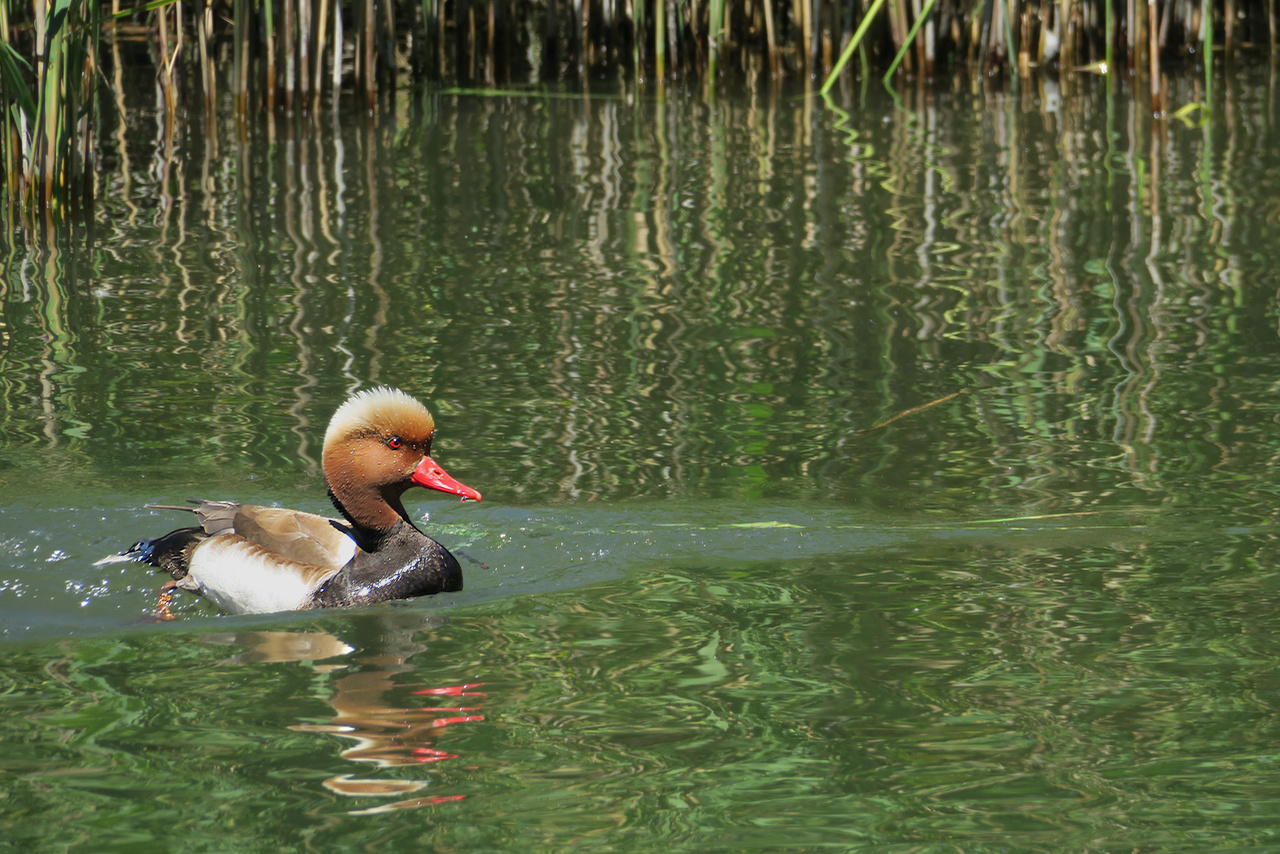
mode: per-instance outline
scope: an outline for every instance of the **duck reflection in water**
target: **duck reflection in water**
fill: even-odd
[[[426,644],[411,641],[415,630],[438,627],[446,621],[442,618],[429,618],[424,625],[420,614],[413,628],[395,627],[396,642],[377,644],[361,651],[327,632],[241,632],[205,636],[204,641],[245,647],[245,651],[232,658],[240,662],[313,662],[310,666],[317,674],[332,674],[332,694],[326,698],[336,713],[328,723],[301,723],[289,727],[291,731],[332,734],[355,742],[339,753],[343,758],[385,769],[457,761],[461,757],[438,746],[448,727],[483,721],[481,683],[451,684],[414,684],[413,676],[421,675],[408,659],[426,649]],[[462,800],[465,794],[440,794],[406,798],[440,781],[342,774],[324,780],[323,786],[336,794],[352,797],[399,797],[403,799],[350,812],[354,815],[381,813]]]

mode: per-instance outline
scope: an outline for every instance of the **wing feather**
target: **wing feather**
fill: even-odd
[[[211,536],[232,534],[288,562],[337,570],[349,562],[356,552],[356,543],[345,531],[345,525],[337,520],[292,510],[234,503],[235,502],[201,502],[195,511],[205,531]]]

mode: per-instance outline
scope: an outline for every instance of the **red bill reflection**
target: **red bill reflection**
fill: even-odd
[[[306,661],[317,674],[332,678],[322,692],[336,714],[326,723],[303,723],[288,727],[293,731],[331,734],[353,742],[339,753],[344,759],[381,769],[412,767],[440,769],[460,758],[437,744],[448,728],[485,721],[480,706],[486,695],[475,690],[481,683],[437,686],[413,690],[406,696],[403,676],[419,673],[410,660],[426,646],[413,640],[414,631],[387,632],[380,648],[359,651],[325,632],[251,632],[206,637],[209,641],[247,647],[236,659],[246,661]],[[440,772],[412,779],[394,773],[375,776],[344,774],[325,779],[323,787],[342,796],[365,798],[399,798],[351,813],[372,814],[447,803],[464,799],[464,794],[418,795],[423,790],[448,784]],[[458,699],[457,705],[418,707],[411,697],[422,695]],[[472,764],[458,770],[476,770]]]

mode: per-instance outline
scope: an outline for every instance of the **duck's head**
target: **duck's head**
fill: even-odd
[[[397,389],[380,387],[355,393],[333,415],[325,435],[322,458],[327,487],[339,509],[354,523],[380,529],[390,528],[400,518],[408,520],[400,500],[404,491],[416,485],[461,496],[465,500],[481,500],[481,493],[453,479],[429,456],[435,427],[433,418],[426,408],[411,396]]]

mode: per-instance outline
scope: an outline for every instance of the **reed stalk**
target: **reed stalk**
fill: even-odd
[[[879,10],[884,4],[886,0],[873,0],[862,21],[826,79],[820,91],[821,95],[826,95],[830,90],[866,34]]]
[[[906,22],[908,15],[905,6],[904,0],[892,0],[888,8],[888,13],[891,42],[896,45],[906,45],[907,41],[905,37],[907,26]],[[911,60],[906,59],[909,66]]]
[[[769,0],[760,0],[763,8],[766,31],[766,39],[768,56],[771,73],[776,76],[780,73],[780,61],[773,12],[773,3]],[[852,9],[852,0],[848,0],[850,9]]]
[[[632,66],[640,80],[645,78],[644,70],[646,63],[646,56],[644,52],[645,34],[644,0],[630,0],[632,7],[633,32],[631,41],[632,49]]]
[[[1277,43],[1277,31],[1276,8],[1275,3],[1267,3],[1267,10],[1268,38],[1268,45],[1272,56],[1276,55]]]
[[[667,12],[668,20],[667,32],[669,56],[673,70],[679,67],[679,61],[682,55],[681,49],[684,36],[684,30],[679,9],[679,0],[667,0],[668,4]]]
[[[212,40],[213,8],[210,0],[202,0],[201,7],[198,13],[198,50],[204,101],[205,112],[207,116],[212,117],[216,100],[216,78],[209,52],[210,45]]]
[[[334,35],[333,39],[331,79],[332,83],[332,98],[335,108],[339,102],[342,74],[343,19],[341,4],[341,0],[334,0]]]
[[[35,64],[30,64],[13,41],[12,9],[6,5],[2,23],[3,42],[0,46],[0,90],[3,94],[4,155],[8,209],[16,211],[28,229],[38,229],[52,237],[53,227],[64,219],[69,209],[86,206],[87,169],[93,153],[92,138],[96,109],[97,55],[94,48],[101,29],[86,0],[57,0],[51,4],[38,3],[31,16]]]
[[[654,31],[656,76],[659,81],[665,80],[666,50],[666,18],[665,14],[666,0],[657,0],[654,4],[655,12],[655,18]],[[637,2],[644,2],[644,0],[637,0]]]
[[[586,23],[585,19],[589,5],[580,0],[572,0],[573,22],[571,27],[573,40],[573,55],[580,75],[586,71]]]
[[[995,0],[999,5],[1002,18],[1004,42],[1004,56],[1006,60],[1010,76],[1016,80],[1018,73],[1018,66],[1014,58],[1015,44],[1013,37],[1012,22],[1013,14],[1006,4],[1006,0]],[[1009,4],[1012,4],[1013,0],[1009,0]]]
[[[233,47],[234,51],[233,56],[236,78],[235,84],[236,88],[235,113],[242,118],[247,115],[248,103],[248,59],[250,54],[248,44],[249,21],[248,0],[234,0],[233,11]]]
[[[282,24],[281,39],[282,43],[284,107],[286,113],[291,113],[294,105],[295,86],[297,77],[297,49],[295,42],[298,13],[296,7],[296,0],[282,0]]]
[[[1235,0],[1223,0],[1224,7],[1222,16],[1223,24],[1223,48],[1225,57],[1229,63],[1234,59],[1235,39],[1235,25],[1237,13]]]
[[[488,13],[487,28],[487,48],[486,52],[487,66],[486,80],[491,85],[496,84],[496,60],[497,54],[495,48],[498,24],[498,11],[499,5],[498,0],[490,0],[487,9]]]
[[[375,8],[373,0],[364,0],[362,6],[361,37],[360,42],[361,50],[358,55],[360,72],[356,75],[363,85],[366,106],[374,103],[376,86],[374,49],[375,43],[375,32],[377,25]]]
[[[1202,60],[1204,65],[1205,85],[1205,104],[1212,110],[1212,87],[1213,47],[1212,4],[1211,0],[1202,0],[1200,24],[1201,28]]]
[[[724,0],[710,0],[709,9],[708,43],[709,47],[708,60],[708,77],[713,86],[719,73],[720,47],[724,31],[725,4]]]
[[[158,75],[161,83],[165,110],[166,124],[170,123],[172,118],[176,111],[177,102],[174,87],[174,78],[173,71],[177,53],[170,49],[169,37],[170,33],[168,8],[163,6],[156,10],[158,22],[158,29],[160,52],[160,67]]]
[[[936,0],[927,0],[922,12],[915,22],[883,78],[886,84],[890,81],[902,60],[915,40],[919,30],[928,18]],[[828,88],[824,84],[823,94]]]
[[[1108,73],[1114,69],[1113,52],[1113,47],[1115,40],[1115,28],[1114,23],[1113,0],[1104,0],[1105,25],[1104,26],[1105,48],[1104,61]]]
[[[344,85],[357,91],[371,110],[400,77],[468,82],[481,73],[489,84],[589,76],[618,63],[640,80],[694,73],[715,84],[734,65],[754,71],[767,65],[770,75],[813,74],[830,62],[833,37],[852,31],[822,84],[824,94],[846,73],[869,79],[872,56],[890,57],[886,77],[903,68],[927,74],[968,61],[1013,80],[1055,64],[1070,71],[1100,40],[1108,70],[1120,63],[1148,75],[1154,111],[1164,110],[1161,76],[1163,58],[1183,52],[1199,53],[1211,84],[1216,13],[1225,56],[1246,49],[1275,51],[1279,36],[1275,5],[1223,0],[1120,0],[1086,3],[1073,0],[987,0],[943,6],[931,0],[893,0],[886,15],[882,0],[746,0],[732,7],[729,0],[548,0],[544,6],[499,0],[364,0],[199,0],[194,8],[176,0],[123,0],[124,9],[103,13],[99,0],[37,0],[25,5],[0,0],[0,157],[9,209],[34,222],[36,211],[57,221],[97,154],[95,87],[119,77],[98,70],[99,25],[104,18],[149,28],[167,117],[180,114],[179,98],[199,92],[210,115],[219,108],[219,56],[229,55],[226,77],[236,115],[243,120],[257,110],[313,108],[327,85],[337,105]],[[196,86],[180,88],[182,67],[197,69]],[[528,19],[545,8],[545,26],[534,36]],[[847,67],[856,50],[862,69]]]
[[[264,32],[266,67],[265,85],[266,93],[266,105],[269,112],[274,110],[276,94],[276,64],[275,33],[273,9],[274,4],[266,1],[263,5],[264,15]]]
[[[312,63],[313,79],[311,86],[311,108],[314,112],[318,107],[323,85],[323,70],[324,56],[327,45],[327,13],[329,5],[328,0],[319,0],[315,28],[316,45]]]
[[[1147,0],[1148,26],[1148,46],[1150,69],[1150,88],[1153,116],[1163,116],[1166,110],[1162,90],[1159,44],[1159,25],[1156,0]]]
[[[297,81],[299,97],[306,104],[310,103],[311,72],[310,67],[310,47],[314,40],[314,36],[311,29],[313,16],[312,7],[312,0],[298,0],[298,58]]]
[[[397,41],[396,32],[395,3],[383,2],[376,5],[383,11],[381,16],[383,38],[381,49],[377,51],[375,56],[371,57],[371,61],[375,62],[380,58],[386,81],[389,88],[394,88],[396,81],[396,67],[395,46]],[[474,26],[474,17],[471,22]]]

